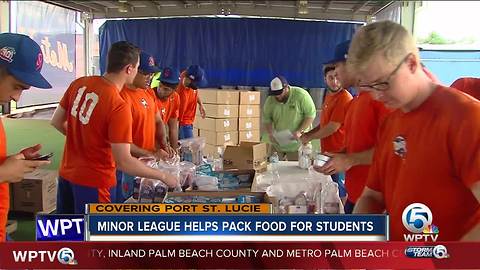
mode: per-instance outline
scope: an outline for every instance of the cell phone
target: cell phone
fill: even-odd
[[[44,161],[48,160],[54,155],[53,152],[50,153],[42,155],[39,156],[31,159],[32,160]]]

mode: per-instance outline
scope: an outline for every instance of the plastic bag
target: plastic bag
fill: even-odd
[[[202,164],[203,160],[203,150],[205,146],[205,138],[201,137],[197,137],[193,138],[185,139],[179,141],[180,145],[180,160],[183,161],[188,161],[194,163],[195,165],[199,165]]]
[[[196,165],[190,162],[184,161],[179,163],[179,179],[180,187],[181,185],[183,191],[187,189],[192,186],[194,178],[196,175]]]

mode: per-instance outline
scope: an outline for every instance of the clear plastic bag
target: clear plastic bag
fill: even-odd
[[[179,179],[180,187],[181,185],[183,191],[191,187],[193,183],[193,181],[196,175],[196,165],[190,162],[184,161],[179,163]]]
[[[298,150],[298,157],[299,167],[303,169],[308,169],[310,166],[312,162],[312,156],[313,148],[311,143],[309,143],[305,145],[303,144],[301,144]]]
[[[167,192],[167,188],[166,185],[164,185],[162,181],[154,179],[142,178],[140,183],[139,196],[139,202],[141,203],[145,203],[162,202]]]
[[[203,152],[205,145],[205,138],[201,137],[197,137],[193,138],[185,139],[179,141],[180,145],[180,160],[183,161],[188,161],[193,163],[196,165],[198,165],[202,164],[203,160]]]

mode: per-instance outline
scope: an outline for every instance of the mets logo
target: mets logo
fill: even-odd
[[[0,48],[0,59],[7,61],[9,63],[13,62],[13,60],[15,53],[16,53],[14,48],[10,47],[2,47],[4,48]]]
[[[405,158],[407,151],[407,147],[406,140],[405,138],[401,136],[397,136],[393,141],[393,145],[394,153],[399,156],[403,158]]]
[[[189,75],[189,77],[191,80],[195,80],[195,76],[193,75]]]
[[[43,65],[43,55],[40,51],[37,56],[36,65],[36,69],[37,71],[41,70],[41,69]]]
[[[147,101],[143,98],[141,99],[141,103],[146,109],[148,106],[148,105]]]
[[[155,66],[155,63],[153,57],[150,56],[148,60],[148,65],[151,66]]]

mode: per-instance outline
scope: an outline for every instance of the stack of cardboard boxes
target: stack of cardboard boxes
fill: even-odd
[[[204,153],[205,155],[209,154],[213,156],[226,145],[238,145],[238,134],[239,92],[232,90],[203,89],[199,91],[199,95],[204,105],[206,115],[206,119],[202,119],[197,110],[196,120],[194,125],[199,131],[198,135],[205,138],[206,142]]]
[[[239,120],[238,128],[239,132],[239,141],[258,142],[260,141],[260,92],[248,91],[241,91],[240,93]]]
[[[216,89],[203,89],[199,91],[199,95],[204,105],[206,116],[205,120],[197,113],[196,120],[194,124],[194,134],[206,138],[206,145],[203,154],[216,156],[218,152],[223,152],[225,145],[237,145],[243,141],[256,142],[260,141],[260,92],[231,90],[225,89],[220,90]]]

